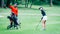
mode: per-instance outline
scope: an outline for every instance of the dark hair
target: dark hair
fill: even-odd
[[[44,7],[40,7],[39,9],[43,8]]]

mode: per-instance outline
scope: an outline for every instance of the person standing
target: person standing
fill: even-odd
[[[11,19],[10,20],[10,27],[9,27],[10,29],[13,25],[14,22],[14,27],[17,28],[18,28],[18,24],[19,25],[17,21],[18,19],[17,20],[18,15],[18,11],[17,4],[14,4],[14,6],[9,5],[9,7],[11,10],[11,16],[7,18]]]
[[[43,30],[47,29],[46,28],[46,26],[47,16],[44,9],[42,8],[44,7],[40,7],[39,9],[41,12],[42,16],[41,20],[42,22]]]

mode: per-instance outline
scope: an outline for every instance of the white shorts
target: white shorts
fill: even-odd
[[[41,20],[47,20],[47,16],[43,16],[43,19]]]

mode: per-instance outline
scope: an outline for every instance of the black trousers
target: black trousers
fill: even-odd
[[[13,15],[14,16],[8,16],[8,19],[13,21],[13,23],[9,24],[11,25],[11,28],[14,22],[14,28],[15,27],[18,25],[17,18],[17,16]]]
[[[17,17],[13,17],[14,26],[15,28],[18,24],[17,19]]]

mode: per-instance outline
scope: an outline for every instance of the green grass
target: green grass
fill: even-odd
[[[46,23],[46,28],[47,28],[44,32],[42,29],[42,23],[40,23],[40,25],[37,29],[36,31],[35,29],[37,24],[38,24],[41,17],[41,14],[39,10],[38,11],[39,6],[34,6],[30,9],[31,8],[19,8],[19,16],[18,17],[21,22],[21,29],[19,30],[13,30],[15,29],[11,30],[7,30],[6,28],[9,24],[9,20],[6,18],[10,13],[10,9],[5,9],[1,8],[3,9],[0,8],[0,16],[4,16],[5,17],[0,17],[0,34],[60,34],[60,7],[56,6],[50,7],[46,6],[42,6],[46,9],[46,11],[48,18],[47,22]],[[37,14],[35,15],[30,15],[32,14]],[[39,15],[38,16],[38,14],[39,14]]]

